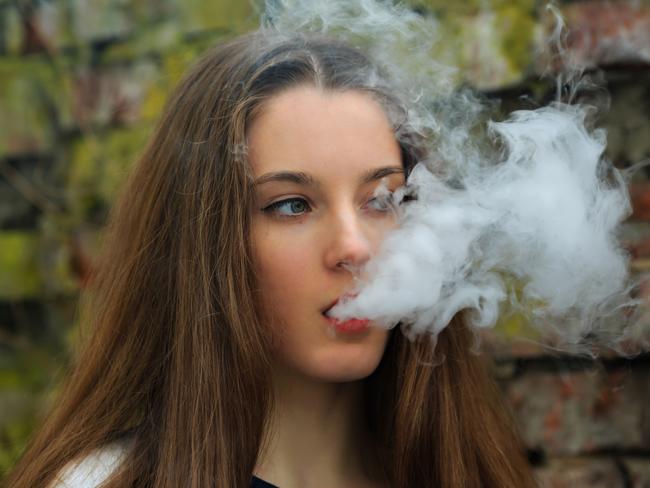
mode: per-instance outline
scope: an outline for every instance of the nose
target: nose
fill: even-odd
[[[369,230],[364,228],[364,224],[359,217],[352,211],[338,213],[330,222],[327,245],[325,253],[325,264],[330,269],[345,269],[346,265],[354,268],[359,267],[366,263],[370,259],[371,253],[371,246]]]

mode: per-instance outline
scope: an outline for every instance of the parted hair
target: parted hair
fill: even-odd
[[[276,93],[299,84],[310,84],[324,90],[362,90],[381,103],[393,125],[407,172],[425,155],[417,134],[408,134],[406,113],[381,69],[356,48],[319,36],[258,31],[220,44],[203,56],[172,94],[160,120],[111,210],[101,253],[82,301],[82,330],[87,333],[57,400],[7,481],[12,488],[48,487],[68,464],[120,439],[130,439],[128,454],[104,485],[111,488],[124,487],[248,487],[273,406],[270,384],[270,334],[261,315],[252,260],[250,228],[253,193],[251,169],[246,159],[246,131],[260,106]],[[520,488],[535,485],[518,436],[482,356],[471,353],[472,334],[459,315],[437,338],[437,346],[427,337],[412,341],[394,329],[377,370],[363,382],[369,450],[375,460],[376,476],[392,487],[469,487]]]

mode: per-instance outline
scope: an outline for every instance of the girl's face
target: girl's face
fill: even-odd
[[[382,358],[389,332],[373,326],[347,331],[334,328],[323,312],[353,285],[353,274],[344,265],[361,266],[376,252],[386,232],[395,227],[395,216],[372,195],[383,179],[389,191],[393,191],[405,183],[399,146],[381,106],[368,95],[357,91],[324,91],[312,86],[299,86],[284,91],[268,100],[248,131],[249,156],[255,177],[256,199],[252,224],[253,249],[263,308],[274,333],[275,358],[281,366],[307,377],[324,381],[350,381],[365,377],[372,373]]]

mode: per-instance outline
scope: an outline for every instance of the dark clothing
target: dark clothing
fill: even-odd
[[[251,483],[250,488],[279,488],[267,482],[254,476],[253,477]]]

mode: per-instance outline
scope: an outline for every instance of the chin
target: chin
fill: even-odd
[[[285,336],[285,340],[277,343],[277,348],[274,352],[275,358],[279,366],[291,375],[297,375],[309,381],[324,382],[349,382],[361,380],[371,375],[379,365],[384,354],[390,331],[383,329],[372,327],[368,330],[360,333],[343,333],[334,335],[321,333],[307,336],[295,341],[287,340],[291,335]]]
[[[307,361],[301,365],[297,365],[305,375],[319,381],[328,382],[348,382],[361,380],[371,375],[377,368],[382,358],[385,344],[380,347],[342,347],[340,351],[335,347],[328,351],[323,351],[319,354],[315,354],[311,361]]]
[[[362,380],[370,376],[376,368],[376,364],[374,368],[361,368],[354,370],[346,370],[328,371],[320,375],[319,379],[324,382],[337,383],[341,383],[352,382]]]

